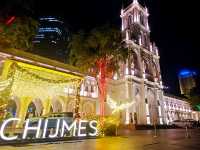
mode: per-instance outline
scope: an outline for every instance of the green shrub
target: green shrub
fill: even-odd
[[[117,125],[113,124],[109,124],[108,126],[107,124],[104,130],[104,134],[107,136],[116,136],[116,133]]]
[[[101,125],[101,121],[99,120],[101,120],[100,116],[95,115],[93,116],[85,116],[84,119],[89,121],[91,120],[95,120],[97,121],[98,135],[101,136],[115,136],[116,134],[116,130],[119,125],[119,121],[118,118],[117,118],[114,116],[105,116],[103,120],[103,125]]]

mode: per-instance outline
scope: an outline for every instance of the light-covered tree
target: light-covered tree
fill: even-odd
[[[121,34],[121,33],[118,29],[108,26],[103,26],[105,27],[96,28],[92,30],[88,33],[80,32],[77,34],[73,35],[71,42],[69,44],[70,53],[69,56],[69,60],[68,58],[70,64],[80,68],[83,71],[88,72],[92,75],[96,77],[98,82],[100,94],[100,114],[103,118],[105,109],[104,107],[104,103],[106,99],[106,78],[111,78],[118,69],[119,67],[119,61],[123,61],[125,62],[128,56],[128,50],[124,45],[122,41]]]

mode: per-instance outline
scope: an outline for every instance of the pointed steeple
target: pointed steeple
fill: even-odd
[[[133,0],[133,4],[138,4],[138,0]]]
[[[145,5],[145,12],[148,13],[148,9]]]
[[[124,0],[122,0],[122,9],[124,9]]]
[[[121,15],[123,15],[124,9],[124,0],[122,0],[122,6],[121,11]]]

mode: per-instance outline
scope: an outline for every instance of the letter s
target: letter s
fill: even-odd
[[[89,124],[90,128],[91,128],[95,131],[93,133],[89,133],[89,136],[97,136],[98,131],[97,128],[97,121],[93,120],[94,121],[90,121]],[[96,126],[93,125],[96,124]]]

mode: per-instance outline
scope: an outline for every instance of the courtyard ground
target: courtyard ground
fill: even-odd
[[[124,132],[123,135],[116,137],[107,137],[96,139],[92,139],[73,141],[58,142],[48,143],[42,143],[22,145],[8,146],[0,146],[0,150],[55,150],[200,150],[200,129],[196,129],[192,130],[189,131],[191,136],[191,138],[186,137],[186,131],[183,129],[170,129],[168,130],[159,130],[157,133],[157,137],[154,137],[154,131],[148,130],[129,132]]]

